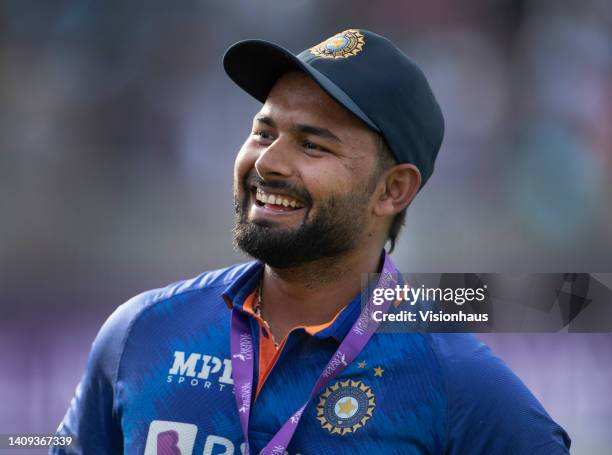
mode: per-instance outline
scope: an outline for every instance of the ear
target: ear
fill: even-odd
[[[382,186],[378,192],[378,196],[374,203],[373,212],[376,216],[387,217],[392,216],[398,213],[410,204],[416,195],[421,185],[421,174],[417,167],[412,164],[403,163],[392,167],[382,176]]]

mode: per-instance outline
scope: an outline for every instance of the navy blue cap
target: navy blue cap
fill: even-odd
[[[324,91],[375,131],[381,134],[399,163],[413,163],[422,174],[421,187],[433,172],[434,162],[442,142],[444,131],[444,121],[441,110],[421,69],[388,39],[367,30],[350,29],[342,32],[296,55],[273,43],[261,40],[248,40],[239,42],[230,47],[224,55],[223,64],[227,73],[234,82],[258,100],[264,102],[275,83],[286,72],[299,70],[309,75]]]

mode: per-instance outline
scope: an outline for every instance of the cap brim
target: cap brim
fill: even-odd
[[[226,72],[233,81],[244,90],[258,100],[265,103],[269,93],[276,82],[283,74],[293,71],[302,71],[308,75],[328,94],[340,104],[364,122],[376,132],[381,132],[378,127],[344,91],[328,78],[310,65],[303,62],[287,50],[271,42],[260,40],[245,40],[237,43],[228,49],[223,58],[223,65]]]

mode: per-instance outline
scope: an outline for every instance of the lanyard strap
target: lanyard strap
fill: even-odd
[[[260,453],[260,455],[282,455],[290,443],[305,408],[326,384],[339,375],[359,354],[363,349],[380,324],[371,316],[376,308],[371,297],[346,336],[322,372],[305,403],[287,420]],[[232,310],[231,320],[230,346],[232,357],[232,367],[236,401],[241,425],[245,440],[245,455],[249,455],[249,444],[248,433],[254,370],[254,349],[249,318],[240,311]],[[377,284],[377,288],[386,288],[393,287],[396,283],[396,276],[397,270],[385,252],[382,274]],[[376,309],[385,313],[393,301],[385,299],[384,303]]]

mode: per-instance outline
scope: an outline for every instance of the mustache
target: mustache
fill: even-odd
[[[267,192],[273,192],[270,190],[279,189],[283,190],[291,196],[308,205],[312,205],[312,199],[309,193],[304,188],[294,184],[294,183],[284,180],[265,180],[255,173],[251,173],[245,178],[244,183],[245,193],[249,194],[250,188],[255,187],[259,188]]]

